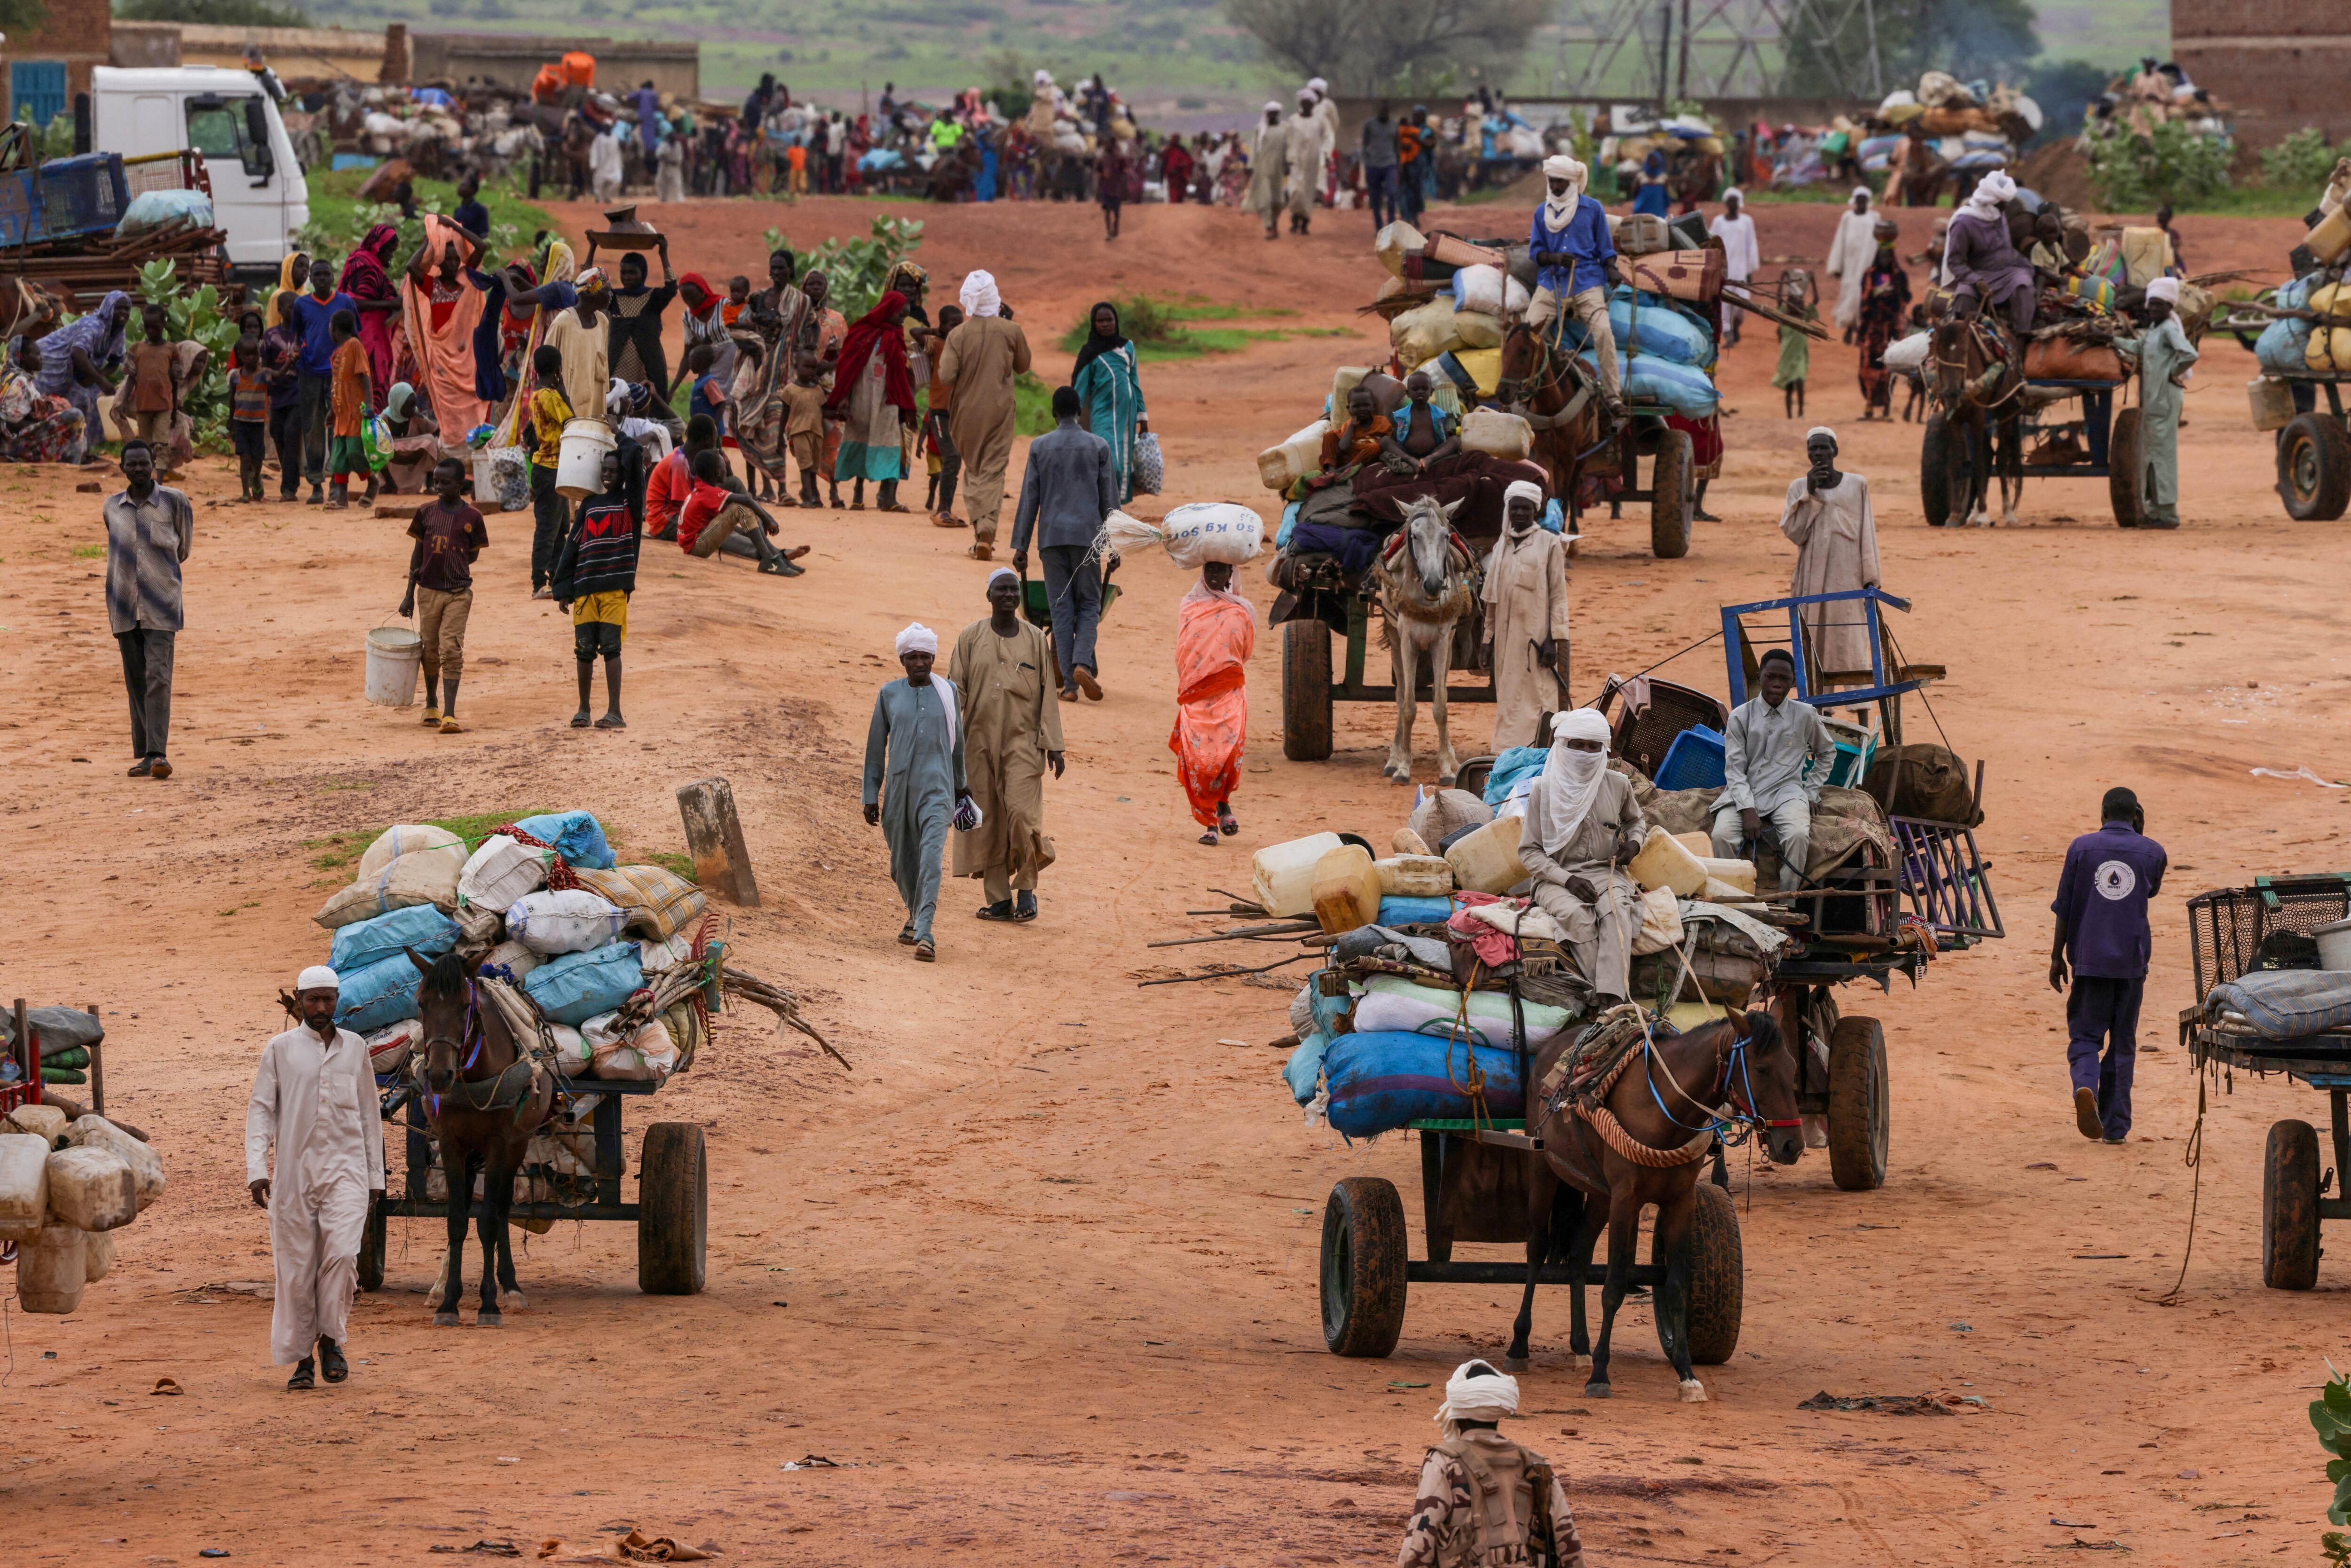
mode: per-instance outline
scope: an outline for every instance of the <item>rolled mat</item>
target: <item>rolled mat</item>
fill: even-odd
[[[1518,1118],[1523,1108],[1516,1052],[1485,1046],[1468,1047],[1437,1034],[1377,1031],[1343,1035],[1329,1042],[1322,1061],[1330,1092],[1329,1119],[1332,1128],[1352,1138],[1402,1129],[1415,1119],[1472,1118],[1478,1109],[1466,1090],[1471,1052],[1484,1075],[1483,1113],[1490,1118]]]

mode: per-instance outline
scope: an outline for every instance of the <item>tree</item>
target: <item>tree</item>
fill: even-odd
[[[35,35],[47,21],[47,6],[38,0],[0,0],[0,31],[12,37],[26,38]]]
[[[298,5],[278,5],[270,0],[125,0],[114,9],[114,16],[126,20],[165,21],[226,26],[306,27],[312,26],[308,15]]]
[[[1258,42],[1268,56],[1305,77],[1324,76],[1336,92],[1368,95],[1429,86],[1477,67],[1500,76],[1552,10],[1548,0],[1225,0],[1228,16]]]
[[[1879,78],[1871,69],[1870,41],[1875,31],[1884,91],[1914,86],[1924,70],[1940,69],[1962,80],[2015,78],[2039,53],[2035,15],[2031,0],[1794,0],[1782,33],[1785,61],[1780,90],[1790,95],[1843,97],[1874,92]]]

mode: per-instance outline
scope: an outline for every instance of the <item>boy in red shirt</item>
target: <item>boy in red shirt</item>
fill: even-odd
[[[423,724],[444,734],[463,733],[454,707],[463,670],[464,643],[473,601],[471,566],[488,541],[484,519],[478,510],[462,499],[466,470],[458,458],[444,457],[434,468],[434,500],[418,507],[407,531],[415,541],[409,568],[407,593],[399,610],[403,617],[421,611],[418,621],[425,700]],[[436,682],[441,698],[436,706]]]
[[[760,572],[797,577],[806,570],[796,563],[811,547],[805,545],[781,551],[769,540],[779,527],[771,516],[733,479],[720,452],[705,448],[694,455],[690,468],[695,483],[680,513],[677,538],[684,552],[701,558],[726,553],[758,559]]]

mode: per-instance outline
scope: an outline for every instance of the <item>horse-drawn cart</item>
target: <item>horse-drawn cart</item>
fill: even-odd
[[[2011,507],[2026,477],[2103,478],[2108,481],[2109,504],[2117,527],[2136,528],[2143,513],[2137,486],[2139,409],[2134,406],[2116,411],[2116,393],[2128,388],[2128,374],[2116,380],[2028,379],[2022,385],[2013,414],[1969,417],[1939,398],[1924,428],[1921,451],[1921,500],[1929,527],[1963,525],[1989,505],[1996,481]]]
[[[1350,573],[1336,555],[1310,555],[1288,563],[1291,585],[1276,602],[1271,621],[1281,629],[1283,755],[1294,761],[1327,761],[1332,751],[1334,706],[1338,701],[1395,705],[1395,685],[1365,680],[1366,653],[1384,614],[1370,570]],[[1484,606],[1480,598],[1456,624],[1449,664],[1453,671],[1474,669],[1483,643]],[[1491,704],[1495,699],[1491,685],[1448,685],[1446,692],[1447,703]],[[1418,666],[1416,697],[1433,701],[1432,665],[1422,662]],[[1333,635],[1343,643],[1343,673],[1333,678]]]

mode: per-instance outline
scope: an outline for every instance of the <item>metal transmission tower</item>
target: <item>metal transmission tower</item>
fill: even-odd
[[[1847,96],[1882,96],[1884,90],[1876,29],[1876,0],[1563,0],[1552,91],[1571,98],[1623,98],[1651,100],[1765,96],[1776,92],[1790,55],[1808,53]],[[1857,30],[1861,47],[1850,47]]]

